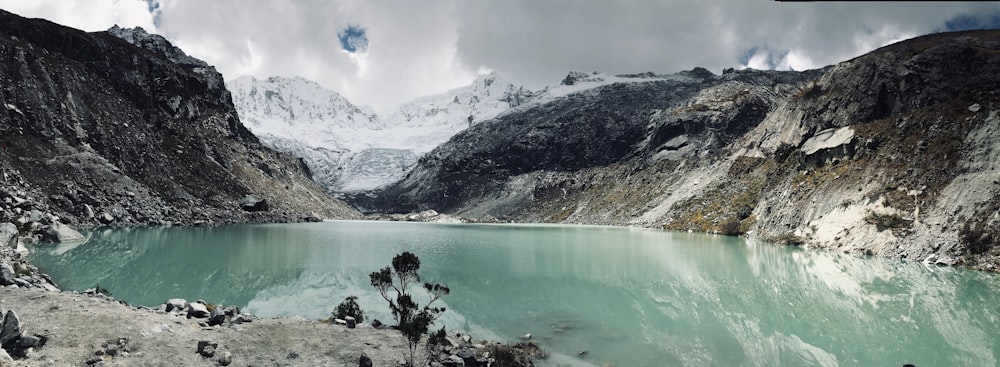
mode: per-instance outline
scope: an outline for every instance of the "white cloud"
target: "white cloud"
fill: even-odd
[[[549,1],[525,0],[483,1],[455,0],[410,1],[374,0],[223,1],[161,0],[158,31],[192,55],[215,65],[228,79],[247,73],[258,77],[299,75],[317,81],[357,102],[383,108],[423,95],[439,92],[470,82],[479,71],[495,70],[513,82],[535,88],[559,82],[568,70],[626,73],[649,71],[668,73],[704,66],[717,73],[726,67],[778,68],[799,70],[820,67],[851,58],[892,42],[942,29],[946,21],[960,15],[1000,14],[1000,4],[972,2],[900,3],[881,2],[783,3],[752,0],[709,2],[697,0]],[[28,16],[40,17],[87,30],[103,30],[115,23],[153,28],[145,1],[136,0],[0,0],[0,7]],[[368,49],[361,53],[343,52],[337,35],[350,24],[367,29]]]
[[[149,13],[147,3],[140,0],[90,0],[86,1],[70,0],[44,0],[36,1],[14,0],[0,0],[0,8],[25,17],[42,18],[64,25],[90,32],[106,30],[115,24],[125,27],[141,26],[148,31],[155,31],[152,17]]]

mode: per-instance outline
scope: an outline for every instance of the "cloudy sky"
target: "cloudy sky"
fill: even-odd
[[[478,74],[494,70],[510,81],[534,89],[559,82],[569,70],[615,73],[655,72],[668,74],[701,65],[718,74],[725,67],[796,69],[817,68],[850,58],[897,40],[933,32],[977,28],[1000,28],[1000,2],[777,2],[766,0],[705,1],[701,0],[632,0],[614,1],[554,0],[289,0],[0,0],[0,8],[28,17],[39,17],[88,31],[105,30],[112,25],[139,26],[166,37],[188,53],[214,65],[229,79],[248,74],[261,78],[272,76],[303,76],[347,96],[351,101],[384,109],[413,98],[468,84]]]

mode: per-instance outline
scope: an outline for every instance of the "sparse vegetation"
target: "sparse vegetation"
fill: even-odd
[[[803,99],[813,99],[822,96],[825,92],[820,84],[819,85],[814,79],[811,83],[795,95],[796,98]]]
[[[429,327],[440,314],[445,311],[445,307],[430,307],[437,299],[451,292],[448,287],[439,284],[423,283],[423,288],[429,293],[430,298],[424,306],[420,308],[407,288],[412,283],[420,283],[419,271],[420,261],[417,256],[409,252],[403,252],[392,259],[391,265],[370,274],[371,283],[388,303],[397,323],[395,328],[401,332],[408,344],[409,352],[406,361],[408,366],[413,367],[416,349],[421,338],[428,331]]]
[[[332,314],[333,317],[339,319],[345,319],[349,316],[354,318],[359,323],[364,322],[364,313],[356,301],[358,297],[351,295],[338,305]]]
[[[766,241],[786,246],[801,246],[806,243],[806,239],[800,236],[794,235],[793,233],[788,232],[772,237],[766,238]]]
[[[892,214],[884,213],[869,212],[864,219],[866,223],[875,225],[879,231],[883,231],[887,229],[893,230],[893,234],[899,234],[899,230],[910,228],[912,221],[902,217],[899,214],[891,213]]]

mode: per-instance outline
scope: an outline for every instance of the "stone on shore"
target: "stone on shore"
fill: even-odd
[[[211,315],[210,314],[205,304],[194,302],[196,303],[189,303],[187,310],[187,317],[190,318],[194,317],[195,318],[205,318]]]
[[[259,198],[253,195],[246,195],[240,202],[240,206],[243,210],[248,212],[267,211],[269,208],[267,203],[265,199]]]
[[[347,327],[352,329],[356,327],[356,320],[354,317],[350,316],[346,316],[345,319],[344,318]]]
[[[181,310],[185,309],[187,305],[187,301],[183,299],[176,298],[172,298],[167,300],[165,304],[166,306],[165,311],[170,312],[173,310]]]
[[[18,233],[18,229],[13,223],[5,222],[0,224],[0,246],[7,248],[17,248]]]
[[[21,336],[21,325],[19,318],[13,310],[8,310],[3,319],[2,328],[0,328],[0,344],[6,344],[10,341],[17,339]]]
[[[79,232],[59,222],[53,222],[46,228],[45,228],[42,234],[44,239],[49,241],[61,243],[72,243],[84,241],[85,237]]]

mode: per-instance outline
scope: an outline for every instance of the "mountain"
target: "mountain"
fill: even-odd
[[[647,74],[611,76],[570,72],[561,85],[536,93],[531,102],[472,126],[430,152],[399,182],[346,199],[369,213],[406,212],[429,209],[470,218],[493,217],[521,222],[549,222],[628,225],[745,235],[769,241],[943,264],[959,264],[995,271],[1000,263],[1000,138],[1000,94],[1000,31],[968,31],[929,35],[904,41],[821,70],[790,72],[726,69],[721,76],[700,68],[667,76]]]
[[[307,168],[295,157],[268,149],[241,123],[221,75],[204,62],[188,56],[161,37],[138,29],[113,28],[107,32],[87,33],[39,19],[27,19],[0,10],[0,131],[2,180],[0,184],[0,220],[18,223],[24,231],[53,222],[88,225],[109,224],[215,223],[273,221],[297,221],[313,217],[356,218],[357,212],[327,195],[309,178]]]
[[[249,129],[270,147],[302,157],[313,172],[316,180],[330,191],[353,191],[368,190],[398,180],[415,164],[418,157],[442,143],[456,133],[476,123],[493,117],[511,108],[531,100],[534,93],[505,81],[496,72],[480,76],[469,85],[409,102],[381,116],[368,107],[355,106],[338,93],[324,89],[316,83],[299,77],[289,78],[272,77],[262,81],[245,75],[227,84],[240,115]]]

